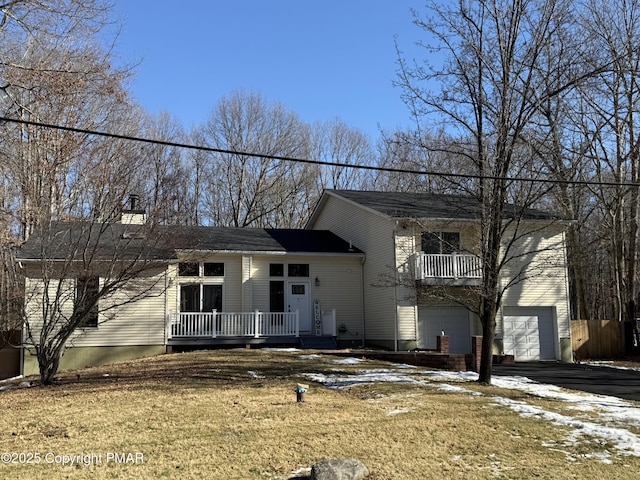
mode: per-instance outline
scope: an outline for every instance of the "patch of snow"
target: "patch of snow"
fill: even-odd
[[[408,364],[396,364],[394,365],[396,368],[405,369],[417,369],[417,366]]]
[[[447,392],[458,393],[469,394],[473,396],[482,396],[483,394],[479,392],[467,389],[461,387],[448,384],[440,384],[436,386],[440,390]]]
[[[308,360],[320,358],[321,356],[317,354],[310,354],[306,355],[300,355],[298,358],[305,360]]]
[[[317,373],[303,373],[302,375],[316,382],[321,383],[330,388],[346,388],[352,386],[382,382],[401,383],[420,383],[419,381],[412,378],[401,373],[395,374],[390,370],[385,369],[381,370],[373,370],[365,371],[353,374],[345,374],[341,375],[337,374],[326,375]]]
[[[420,372],[421,375],[430,379],[434,381],[455,381],[460,382],[477,381],[478,377],[478,373],[469,371],[460,372],[450,371],[428,370],[426,371]]]
[[[262,379],[267,378],[263,375],[257,374],[256,372],[252,371],[247,371],[247,375],[248,373],[252,378],[257,379]]]
[[[345,357],[347,358],[335,359],[332,363],[347,365],[353,365],[358,364],[362,362],[362,359],[351,357]]]
[[[493,404],[508,408],[524,417],[533,418],[571,429],[564,442],[564,446],[571,446],[581,442],[594,442],[600,445],[607,445],[619,454],[640,456],[640,437],[623,426],[640,428],[640,409],[630,402],[614,397],[576,392],[551,385],[538,383],[526,377],[493,376],[493,385],[500,388],[519,390],[535,397],[560,401],[566,404],[566,409],[575,411],[589,412],[592,418],[584,419],[549,411],[541,407],[519,400],[514,400],[501,396],[492,397]],[[309,380],[321,383],[330,388],[346,388],[351,386],[386,382],[397,383],[408,383],[434,387],[446,392],[479,395],[483,394],[450,383],[463,383],[477,380],[478,375],[473,372],[429,371],[409,367],[397,364],[394,368],[388,369],[368,370],[356,373],[337,373],[328,375],[317,373],[303,373]],[[611,463],[611,452],[605,449],[601,451],[579,456],[579,458],[592,458],[604,463]],[[571,462],[579,459],[554,445],[544,445],[551,449],[563,452]],[[403,408],[391,409],[388,414],[393,415],[408,412]]]
[[[415,409],[405,408],[407,407],[403,408],[398,408],[385,411],[387,416],[392,416],[405,413],[409,413]]]

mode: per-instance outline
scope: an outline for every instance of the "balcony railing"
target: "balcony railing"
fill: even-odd
[[[482,278],[482,267],[480,258],[474,255],[468,254],[431,254],[419,253],[415,255],[416,265],[416,280],[420,281],[439,280],[478,280]]]
[[[185,312],[173,313],[169,315],[168,338],[185,337],[207,337],[211,338],[224,337],[252,337],[256,338],[268,336],[299,336],[299,317],[298,312],[219,312],[215,311],[209,312]]]

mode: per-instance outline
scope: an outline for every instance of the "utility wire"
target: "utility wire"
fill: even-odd
[[[365,165],[358,165],[336,162],[298,158],[285,156],[265,154],[226,149],[169,141],[145,138],[59,125],[0,116],[0,121],[71,132],[150,144],[217,153],[236,155],[297,163],[339,167],[382,172],[466,179],[551,184],[624,187],[640,187],[640,183],[628,182],[613,182],[593,180],[567,180],[546,178],[502,177],[498,176],[440,172],[436,171]]]

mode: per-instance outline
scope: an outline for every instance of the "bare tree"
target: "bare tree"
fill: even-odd
[[[465,144],[462,140],[454,138],[443,131],[433,133],[428,131],[412,130],[384,133],[379,142],[379,166],[395,170],[379,173],[375,180],[376,187],[389,191],[403,191],[457,194],[472,194],[476,182],[471,178],[476,174],[473,165],[469,165],[465,152],[469,148],[468,144],[459,152],[460,146]],[[419,170],[425,174],[416,174]]]
[[[73,340],[90,328],[112,319],[112,313],[123,306],[149,296],[162,294],[165,287],[165,266],[162,261],[166,256],[163,236],[153,220],[145,224],[128,224],[105,222],[90,217],[66,222],[40,221],[29,239],[22,247],[17,257],[26,270],[25,307],[23,311],[24,339],[25,346],[34,351],[38,361],[41,381],[46,385],[51,384],[58,370],[61,358]]]
[[[342,121],[337,118],[327,122],[314,124],[311,128],[311,159],[340,165],[319,165],[317,183],[320,195],[323,189],[365,189],[372,183],[369,172],[348,167],[342,165],[362,166],[367,165],[374,166],[374,154],[368,137],[362,132],[357,129],[350,127]]]
[[[304,166],[292,162],[267,158],[258,158],[240,153],[209,154],[207,190],[206,195],[207,212],[201,212],[202,222],[240,227],[249,226],[277,226],[283,219],[277,214],[297,202],[300,189],[304,188],[306,171]],[[200,134],[208,146],[229,151],[285,157],[304,157],[308,153],[306,127],[296,115],[277,103],[269,103],[256,93],[235,92],[218,103]]]
[[[482,283],[475,306],[482,325],[483,340],[479,382],[491,383],[493,343],[496,331],[496,316],[506,291],[500,277],[509,274],[508,265],[514,262],[514,246],[522,233],[520,220],[524,211],[540,198],[540,190],[525,188],[515,191],[508,177],[518,171],[536,172],[524,156],[525,134],[543,99],[560,93],[548,91],[542,77],[541,59],[548,46],[557,37],[558,29],[570,18],[568,2],[551,0],[517,1],[488,0],[479,2],[462,0],[454,4],[431,2],[428,17],[424,18],[414,11],[414,20],[433,40],[423,44],[428,52],[442,52],[447,56],[441,67],[412,63],[400,58],[398,84],[403,88],[405,100],[418,120],[436,118],[446,130],[463,139],[454,153],[464,156],[474,167],[476,178],[474,193],[481,205],[480,219],[479,252],[482,263]],[[576,55],[571,58],[557,57],[558,69],[573,72]],[[511,199],[518,199],[521,211],[508,213],[505,209]],[[442,89],[436,93],[430,90],[429,81],[441,81]],[[573,83],[573,79],[562,86],[561,92]],[[506,287],[513,283],[507,280]]]
[[[640,131],[638,123],[638,108],[640,104],[640,52],[637,45],[640,40],[640,4],[637,0],[605,2],[590,0],[585,2],[581,17],[581,23],[602,63],[607,63],[611,67],[600,73],[596,79],[580,90],[586,118],[585,122],[578,124],[583,132],[595,178],[604,182],[637,184],[640,180]],[[637,316],[639,290],[637,264],[638,260],[638,224],[640,194],[637,187],[607,186],[593,189],[593,195],[597,198],[608,246],[609,263],[611,267],[611,283],[613,287],[614,317],[620,321],[633,322]]]
[[[0,3],[0,114],[20,120],[54,123],[65,126],[99,128],[111,120],[124,118],[122,105],[128,101],[121,84],[128,72],[112,68],[111,53],[100,46],[96,35],[108,25],[109,4],[100,0],[17,0]],[[76,214],[72,209],[93,209],[95,204],[85,204],[75,201],[81,188],[89,187],[96,171],[111,159],[100,155],[106,144],[93,138],[21,124],[6,122],[0,125],[0,230],[0,246],[3,252],[4,272],[13,272],[12,246],[27,238],[36,226],[41,215],[60,218]],[[17,270],[16,275],[3,275],[1,289],[5,293],[21,291],[21,272]],[[2,312],[8,311],[11,298],[2,296]],[[2,324],[12,323],[3,313]],[[114,149],[116,141],[109,148]]]
[[[138,175],[138,187],[131,191],[140,192],[148,192],[153,196],[143,200],[152,210],[156,211],[161,223],[183,225],[196,223],[193,216],[197,211],[191,186],[189,168],[184,150],[177,147],[160,144],[140,146],[139,152],[141,168],[145,175]],[[185,143],[186,135],[179,123],[167,113],[162,113],[157,116],[147,116],[143,122],[144,128],[141,133],[145,138],[156,139],[164,142]],[[194,176],[198,175],[198,166],[196,162]]]

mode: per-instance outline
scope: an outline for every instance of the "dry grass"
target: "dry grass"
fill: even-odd
[[[299,375],[304,372],[331,373],[389,366],[381,362],[367,361],[355,366],[336,365],[329,356],[303,360],[299,355],[263,350],[231,350],[170,355],[65,374],[54,387],[14,388],[0,392],[0,451],[40,454],[40,464],[0,464],[0,477],[13,479],[122,478],[157,479],[289,479],[295,471],[328,457],[356,457],[370,467],[372,480],[433,478],[474,479],[578,479],[595,477],[599,480],[634,478],[640,466],[638,457],[613,457],[610,466],[585,456],[595,447],[586,443],[573,447],[551,448],[543,445],[561,445],[568,431],[538,420],[521,418],[506,408],[492,405],[492,394],[517,398],[524,394],[472,384],[464,387],[482,391],[484,396],[450,393],[410,384],[367,384],[337,391],[312,384],[304,403],[296,403],[295,383],[310,383]],[[65,466],[48,461],[94,453],[91,465]],[[107,457],[108,452],[131,453],[130,463],[118,463]],[[550,401],[544,408],[554,409]]]

